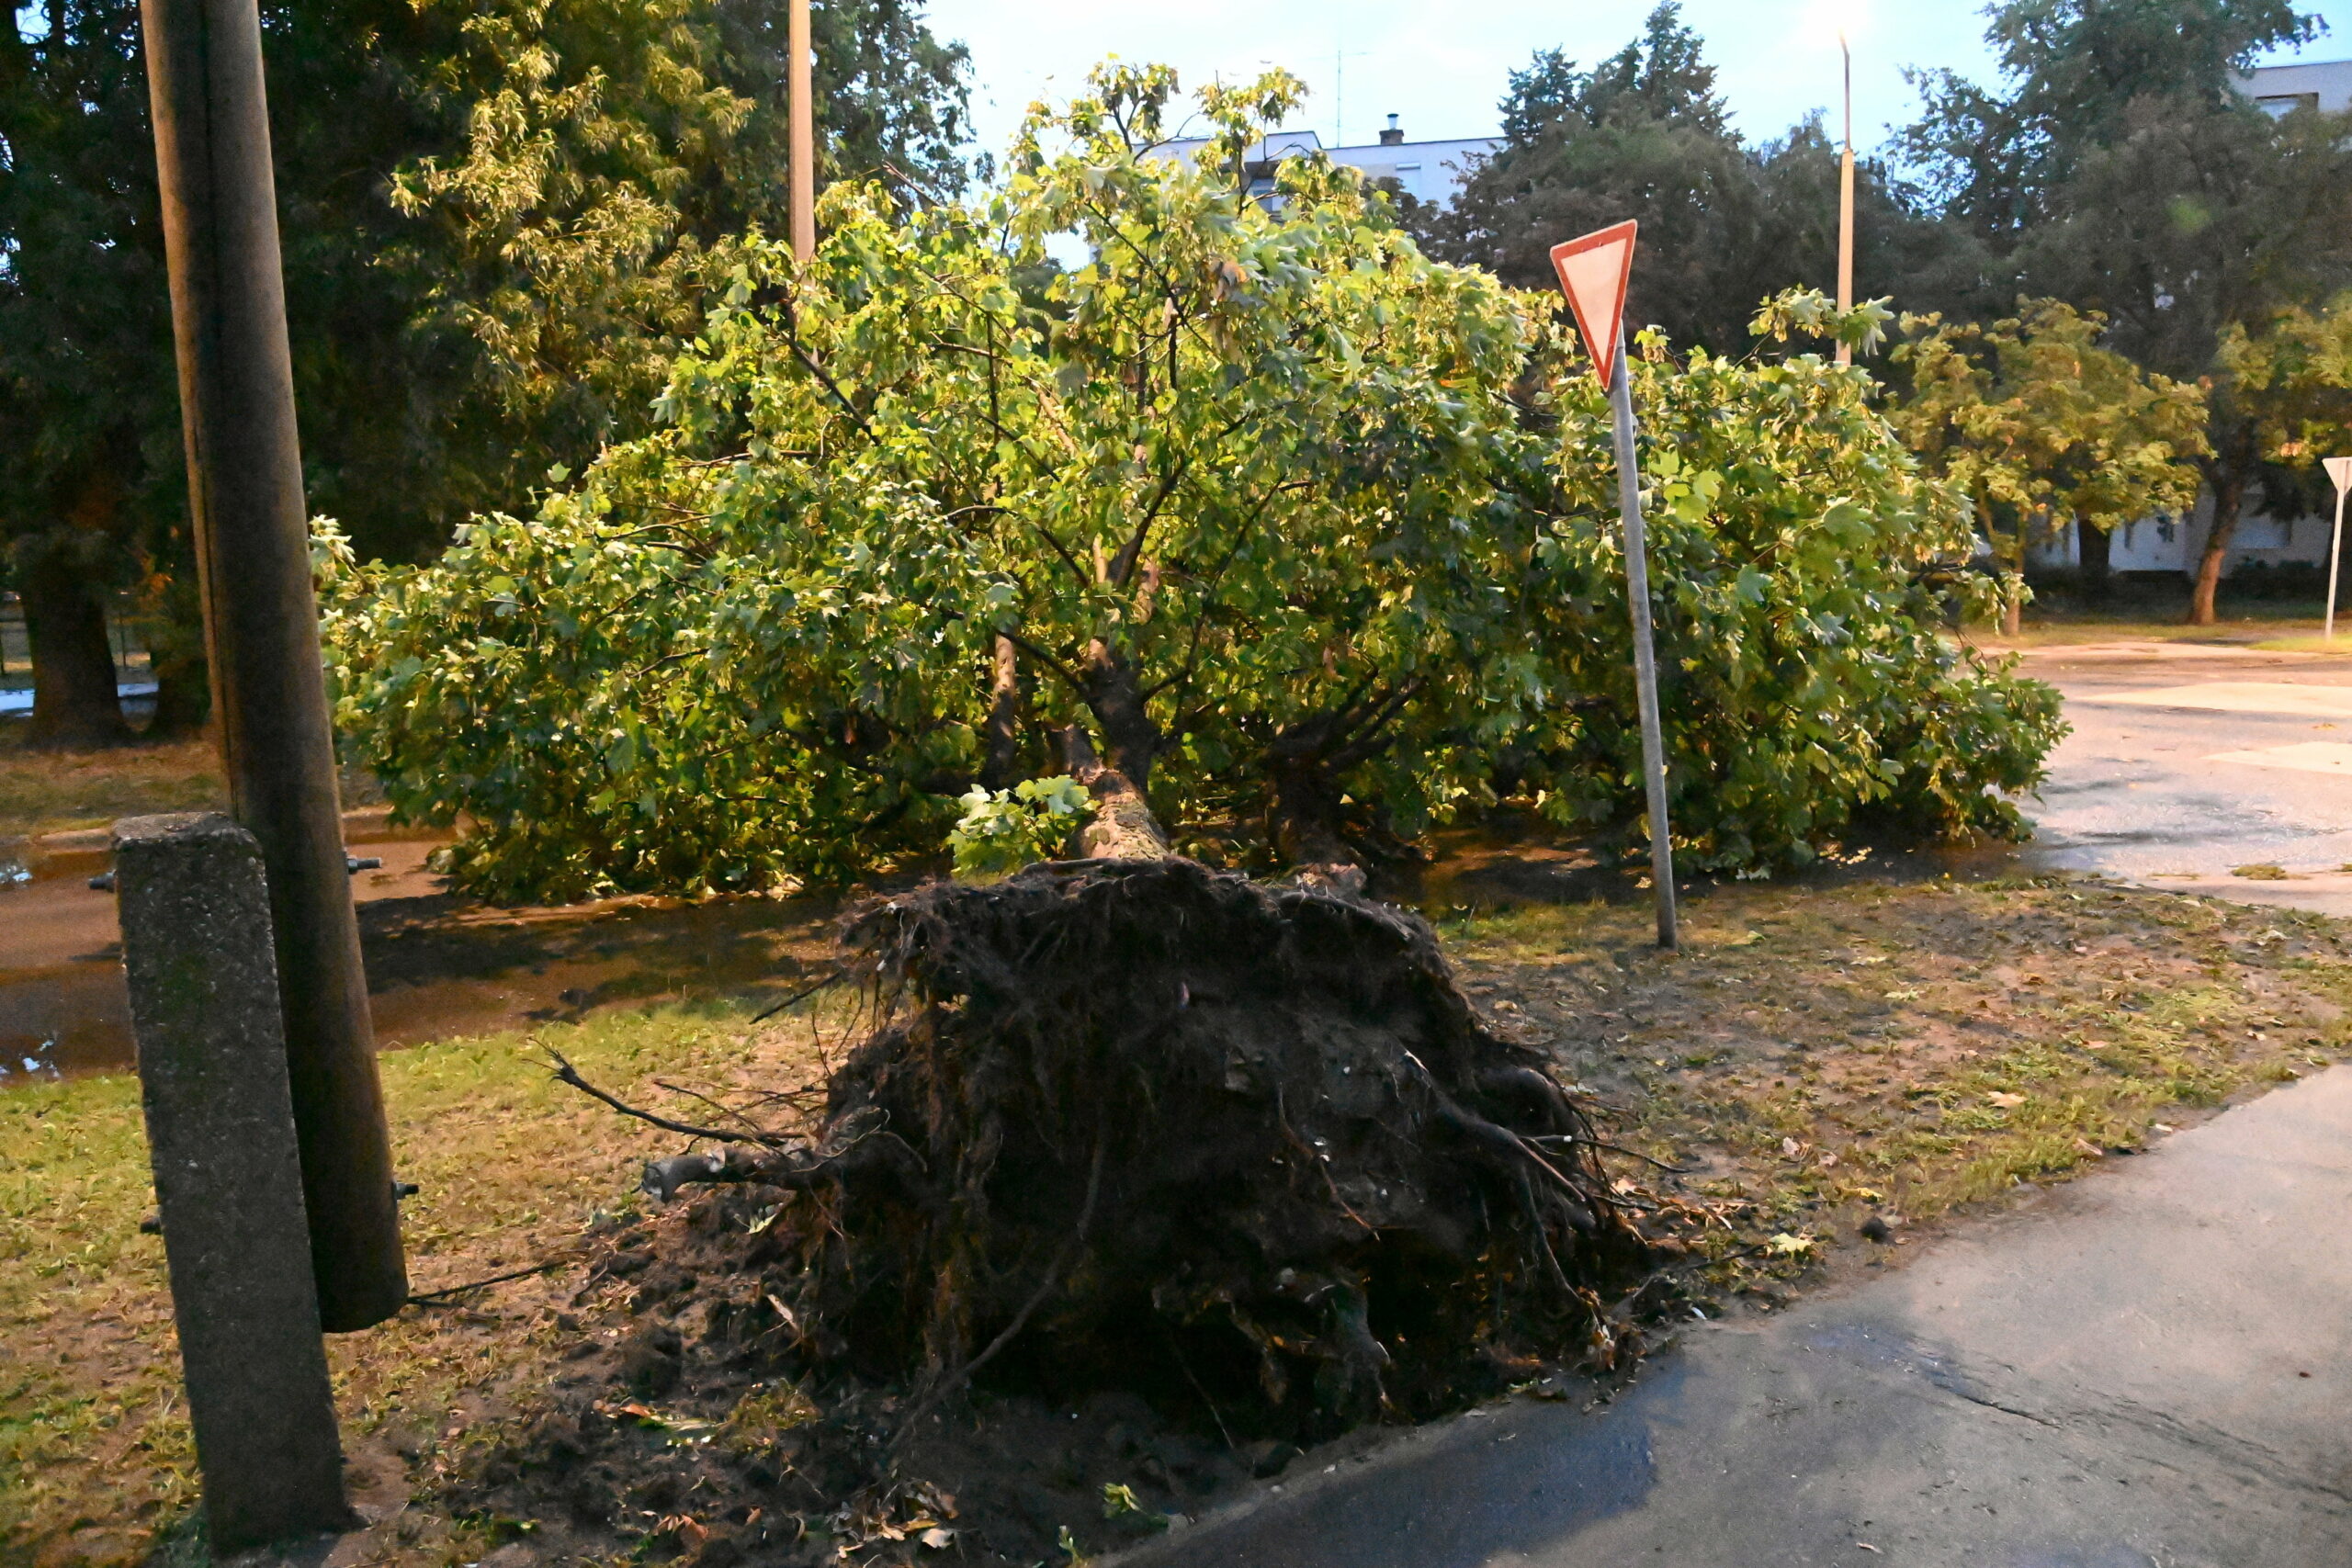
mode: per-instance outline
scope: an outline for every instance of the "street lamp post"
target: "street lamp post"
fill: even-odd
[[[311,567],[263,70],[262,30],[255,0],[142,0],[141,9],[184,429],[188,491],[212,688],[231,809],[257,840],[266,867],[290,1091],[321,1318],[327,1331],[362,1329],[394,1314],[408,1298],[388,1133],[374,1054],[368,993],[346,865]]]
[[[1853,308],[1853,292],[1855,157],[1853,141],[1850,48],[1846,32],[1841,28],[1838,36],[1843,68],[1844,137],[1840,165],[1840,222],[1838,249],[1838,305],[1841,313]],[[1841,366],[1851,365],[1852,347],[1841,340],[1837,348],[1837,362]]]
[[[787,27],[787,72],[789,218],[794,255],[804,263],[814,256],[816,234],[813,209],[816,173],[813,152],[813,110],[809,0],[790,0]]]

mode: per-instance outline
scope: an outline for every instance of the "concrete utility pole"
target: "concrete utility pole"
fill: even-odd
[[[342,1530],[356,1523],[345,1497],[330,1373],[321,1336],[262,856],[253,834],[220,815],[129,818],[115,824],[115,859],[127,984],[137,1042],[141,1093],[181,1358],[212,1552],[220,1557],[296,1535]]]
[[[256,0],[141,0],[188,472],[214,705],[233,814],[260,843],[266,875],[304,1198],[322,1322],[328,1330],[355,1330],[384,1320],[404,1304],[407,1289],[368,1004],[342,837],[337,783],[311,574]]]
[[[1840,168],[1840,223],[1838,253],[1838,305],[1841,313],[1853,308],[1853,295],[1855,155],[1853,143],[1850,49],[1846,33],[1841,29],[1838,35],[1843,67],[1844,135]],[[1837,363],[1843,366],[1851,364],[1852,347],[1841,341],[1837,347]]]
[[[817,245],[813,208],[816,179],[813,142],[812,57],[808,0],[790,0],[787,35],[788,158],[789,201],[793,252],[797,259],[805,262],[812,258]]]

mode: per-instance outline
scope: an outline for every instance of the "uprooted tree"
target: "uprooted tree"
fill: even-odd
[[[968,789],[1082,769],[1100,800],[1185,842],[1217,826],[1294,864],[1367,860],[1450,816],[1517,792],[1557,821],[1637,834],[1636,747],[1604,403],[1542,300],[1423,257],[1350,172],[1314,159],[1283,163],[1278,205],[1248,195],[1247,149],[1297,94],[1286,75],[1201,96],[1216,135],[1190,161],[1158,152],[1170,76],[1119,67],[1057,118],[1033,120],[987,200],[901,216],[876,193],[837,187],[812,264],[752,238],[695,345],[676,361],[656,434],[608,451],[578,479],[559,472],[534,516],[479,518],[442,559],[422,569],[361,570],[324,540],[343,727],[405,814],[469,823],[449,863],[465,885],[502,897],[563,897],[606,889],[742,889],[845,878],[937,851]],[[1738,866],[1802,859],[1867,809],[1890,808],[1946,830],[2013,827],[2000,792],[2030,784],[2056,729],[2050,695],[1950,648],[1936,633],[1969,543],[1963,514],[1913,463],[1872,406],[1871,379],[1807,354],[1771,363],[1677,356],[1650,340],[1634,367],[1655,511],[1676,824],[1698,863]],[[1046,241],[1074,233],[1090,259],[1071,271],[1047,261]]]
[[[1542,1054],[1486,1028],[1455,987],[1429,926],[1413,915],[1314,886],[1276,887],[1177,857],[1057,863],[987,886],[944,882],[868,906],[846,932],[873,1029],[840,1070],[814,1122],[766,1134],[732,1124],[702,1130],[719,1145],[652,1163],[645,1184],[660,1199],[707,1185],[752,1190],[757,1224],[708,1227],[721,1240],[693,1266],[725,1281],[724,1328],[806,1377],[912,1388],[893,1440],[920,1438],[926,1416],[980,1373],[1068,1402],[1114,1385],[1238,1436],[1306,1438],[1383,1415],[1420,1417],[1538,1364],[1616,1364],[1653,1245],[1634,1227],[1635,1187],[1606,1173],[1590,1110],[1546,1072]]]

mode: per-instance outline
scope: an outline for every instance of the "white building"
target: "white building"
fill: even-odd
[[[1360,169],[1372,182],[1394,179],[1400,189],[1424,202],[1449,206],[1470,168],[1500,147],[1502,139],[1490,137],[1408,141],[1396,115],[1389,115],[1389,125],[1375,143],[1326,148],[1314,130],[1272,132],[1251,149],[1248,166],[1253,196],[1271,194],[1275,168],[1283,159],[1321,152],[1334,163]],[[1208,140],[1193,138],[1164,142],[1155,152],[1190,164]]]
[[[2274,117],[2282,117],[2299,107],[2311,107],[2325,113],[2341,113],[2352,108],[2352,60],[2265,66],[2234,79],[2236,88]]]
[[[2211,525],[2211,497],[2201,494],[2195,509],[2186,519],[2165,513],[2120,525],[2110,533],[2110,570],[2117,572],[2177,572],[2194,577],[2200,562]],[[2224,558],[2224,576],[2245,566],[2305,565],[2325,567],[2333,527],[2332,513],[2281,520],[2251,511],[2243,513]],[[2036,568],[2070,568],[2079,563],[2078,525],[2070,522],[2052,536],[2033,546],[2028,554]]]

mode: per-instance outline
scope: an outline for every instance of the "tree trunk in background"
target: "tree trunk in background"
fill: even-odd
[[[1010,638],[1000,635],[995,638],[990,705],[986,724],[984,755],[979,783],[993,790],[1004,790],[1018,782],[1021,766],[1019,723],[1019,692],[1017,649]]]
[[[2111,536],[2109,531],[2077,520],[2075,526],[2079,559],[2078,580],[2081,594],[2091,604],[2104,604],[2109,597],[2111,587]]]
[[[155,671],[155,717],[146,729],[150,740],[167,740],[198,733],[211,715],[211,673],[205,666],[205,650],[199,638],[194,647],[182,647],[177,638],[167,647],[151,647],[147,651]]]
[[[116,669],[101,593],[87,576],[54,560],[38,561],[17,573],[34,669],[35,701],[27,738],[33,746],[58,749],[119,744],[131,737],[118,699]]]
[[[2212,483],[2213,500],[2211,524],[2197,571],[2187,624],[2202,626],[2216,625],[2218,588],[2228,549],[2240,516],[2246,485],[2243,472],[2235,464],[2221,470]]]
[[[198,733],[211,716],[211,671],[205,659],[205,599],[195,586],[195,559],[177,559],[148,579],[148,591],[139,602],[139,617],[146,629],[149,671],[155,679],[155,718],[146,728],[147,738],[157,741]]]

